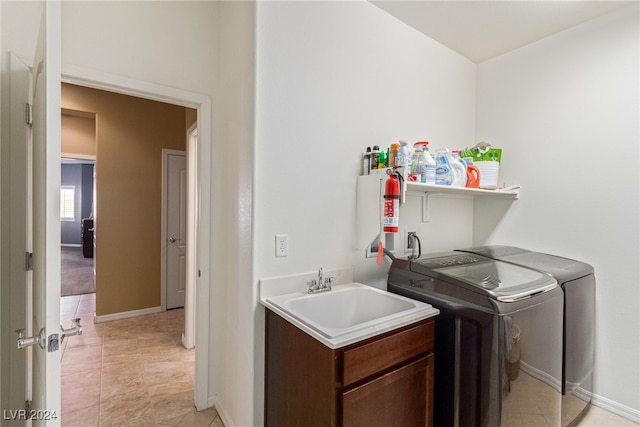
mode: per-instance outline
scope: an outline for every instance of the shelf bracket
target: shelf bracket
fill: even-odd
[[[422,196],[422,222],[425,223],[430,221],[429,201],[429,197],[430,193],[424,193]]]

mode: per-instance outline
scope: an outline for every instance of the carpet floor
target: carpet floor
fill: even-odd
[[[94,265],[94,258],[84,258],[82,252],[82,248],[78,247],[71,247],[61,246],[61,296],[77,295],[91,293],[95,292]]]

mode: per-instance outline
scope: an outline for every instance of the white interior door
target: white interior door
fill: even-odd
[[[61,404],[60,393],[60,353],[59,349],[60,331],[60,142],[61,121],[60,114],[61,69],[60,2],[46,0],[43,4],[43,14],[33,66],[33,120],[32,129],[33,161],[32,198],[33,220],[33,283],[32,310],[33,334],[37,335],[42,330],[43,345],[32,345],[32,405],[33,423],[37,425],[59,425]]]
[[[182,151],[170,150],[164,150],[166,170],[166,194],[165,201],[166,223],[165,244],[166,250],[166,309],[183,307],[185,303],[186,275],[187,211],[187,178],[186,153]]]
[[[31,153],[31,133],[27,118],[29,114],[25,107],[31,102],[31,73],[28,65],[12,53],[10,57],[11,112],[9,125],[11,134],[10,143],[9,181],[11,190],[9,194],[10,226],[8,239],[9,257],[9,283],[2,286],[3,302],[2,313],[3,317],[2,380],[2,391],[3,425],[25,425],[19,410],[25,410],[25,404],[31,397],[29,364],[31,348],[22,350],[17,347],[14,331],[23,330],[24,336],[31,336],[32,332],[29,322],[32,316],[28,310],[32,302],[28,291],[31,287],[31,273],[26,265],[26,254],[31,253],[30,218],[28,216],[31,211],[30,204],[31,173],[30,163]],[[4,327],[6,318],[10,319],[8,327]]]

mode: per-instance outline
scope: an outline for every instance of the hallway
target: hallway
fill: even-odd
[[[95,293],[61,297],[61,321],[64,327],[70,327],[72,318],[80,317],[84,334],[68,338],[62,344],[61,380],[62,386],[62,426],[151,426],[155,425],[224,427],[215,409],[211,408],[197,413],[193,404],[193,394],[195,351],[185,349],[181,342],[181,334],[184,327],[184,310],[180,309],[149,315],[99,324],[93,324],[95,309]]]

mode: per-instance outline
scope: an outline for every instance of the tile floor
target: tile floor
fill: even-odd
[[[184,315],[183,310],[175,310],[129,319],[98,324],[93,323],[95,308],[95,294],[61,297],[61,320],[64,327],[70,327],[72,318],[80,317],[84,334],[66,339],[62,345],[62,425],[83,427],[122,426],[196,426],[225,427],[214,408],[197,413],[193,405],[194,350],[185,350],[181,343]],[[640,427],[640,425],[597,407],[592,406],[578,427]],[[539,427],[535,422],[529,424],[524,417],[516,425]]]
[[[61,297],[61,321],[64,327],[70,327],[72,318],[80,317],[83,328],[82,335],[67,338],[62,344],[61,380],[62,386],[62,425],[87,427],[100,426],[200,426],[225,427],[214,408],[197,413],[193,404],[193,393],[195,352],[182,347],[181,338],[184,322],[184,311],[180,309],[128,319],[98,324],[93,323],[95,308],[95,294]]]
[[[560,411],[560,405],[561,399],[559,393],[553,388],[529,375],[524,371],[520,371],[517,379],[510,383],[510,391],[505,393],[505,397],[502,403],[502,410],[503,418],[501,425],[508,427],[548,427],[562,425],[566,425],[576,417],[584,407],[584,403],[573,395],[562,399],[562,405],[567,405],[563,408],[570,416],[561,420]],[[585,416],[577,426],[581,427],[631,427],[640,425],[592,405]]]
[[[640,424],[634,422],[595,406],[591,406],[588,412],[582,421],[577,425],[580,427],[638,427]]]

